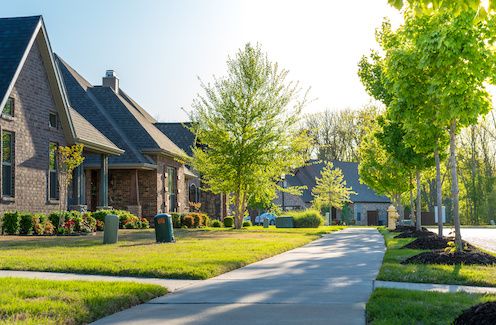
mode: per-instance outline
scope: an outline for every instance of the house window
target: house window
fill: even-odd
[[[14,98],[10,97],[9,97],[3,109],[2,114],[4,116],[14,117]]]
[[[53,112],[50,112],[49,115],[49,126],[52,128],[58,128],[58,118],[57,113]]]
[[[176,168],[170,167],[168,167],[167,170],[168,174],[167,177],[168,183],[169,205],[169,212],[176,212],[177,210],[177,172]]]
[[[361,221],[361,212],[357,212],[357,221]]]
[[[189,202],[192,202],[197,203],[198,201],[198,190],[195,184],[191,184],[189,190]]]
[[[2,195],[5,197],[14,197],[14,174],[13,170],[14,166],[14,133],[7,131],[2,131]]]
[[[49,200],[58,200],[59,198],[58,180],[57,178],[58,174],[57,169],[57,152],[58,144],[51,142],[49,144],[49,183],[48,181],[49,189]]]

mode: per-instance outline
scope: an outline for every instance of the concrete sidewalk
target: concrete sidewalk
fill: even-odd
[[[483,294],[487,293],[492,294],[496,294],[496,287],[483,287],[473,286],[457,285],[441,284],[419,283],[400,282],[386,281],[380,281],[376,280],[374,283],[374,288],[390,288],[411,290],[422,291],[431,291],[449,293],[459,292],[463,292],[475,294]]]
[[[385,249],[383,239],[376,229],[366,228],[354,228],[327,235],[307,245],[205,281],[190,286],[173,293],[99,320],[94,324],[337,324],[365,324],[365,305],[372,291],[372,285],[381,264]]]
[[[68,273],[48,272],[26,271],[0,270],[0,278],[11,277],[15,277],[35,279],[54,280],[61,280],[59,281],[68,280],[91,281],[122,282],[133,282],[159,285],[167,288],[169,292],[173,292],[202,281],[203,280],[186,280],[170,279],[148,278],[117,276],[95,275],[91,275]]]

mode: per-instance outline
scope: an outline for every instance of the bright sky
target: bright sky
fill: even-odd
[[[360,0],[356,1],[316,0],[248,0],[244,1],[222,0],[178,0],[174,1],[148,0],[93,0],[77,1],[55,0],[46,1],[32,0],[3,1],[0,7],[0,17],[43,15],[53,50],[57,53],[93,84],[99,85],[106,69],[114,69],[120,80],[121,87],[160,121],[184,121],[188,118],[181,108],[189,109],[194,98],[200,90],[198,77],[209,82],[213,75],[225,75],[225,61],[247,42],[260,43],[271,59],[290,72],[289,79],[298,80],[306,88],[311,86],[310,97],[316,99],[306,109],[307,113],[328,109],[358,108],[370,102],[357,76],[357,64],[361,56],[376,47],[374,33],[386,15],[397,25],[401,20],[401,15],[387,4],[387,0]]]

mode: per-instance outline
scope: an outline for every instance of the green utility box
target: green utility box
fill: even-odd
[[[156,243],[166,243],[175,242],[173,231],[172,217],[168,214],[157,214],[154,218],[154,222],[156,238]]]
[[[104,232],[103,243],[106,244],[112,244],[117,243],[118,239],[119,220],[119,216],[110,214],[105,216],[104,223]]]
[[[266,218],[264,218],[263,221],[263,227],[265,228],[269,228],[269,220]]]
[[[288,216],[283,216],[275,218],[276,228],[294,228],[293,219],[292,217]]]

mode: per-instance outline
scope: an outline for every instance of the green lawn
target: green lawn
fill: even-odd
[[[450,324],[465,310],[474,305],[489,301],[496,301],[496,295],[488,295],[460,293],[449,293],[427,292],[394,289],[378,288],[373,293],[366,306],[367,320],[374,325],[399,324],[412,324],[433,325]]]
[[[176,244],[155,244],[154,229],[142,230],[119,230],[119,244],[111,245],[101,245],[103,235],[75,237],[26,237],[0,236],[0,269],[64,272],[168,278],[187,279],[206,279],[300,246],[318,238],[324,233],[338,230],[344,228],[332,226],[313,229],[283,229],[255,227],[239,230],[215,228],[192,230],[175,230]]]
[[[422,250],[406,249],[399,248],[414,240],[414,238],[392,238],[399,233],[391,233],[385,229],[380,229],[386,240],[387,249],[380,272],[377,279],[387,281],[413,282],[470,285],[483,286],[496,286],[496,266],[458,265],[433,265],[413,264],[405,265],[399,264],[402,260],[422,252]]]
[[[70,281],[53,281],[12,278],[0,278],[0,324],[85,324],[127,308],[139,304],[166,293],[166,289],[159,286],[130,283]]]

